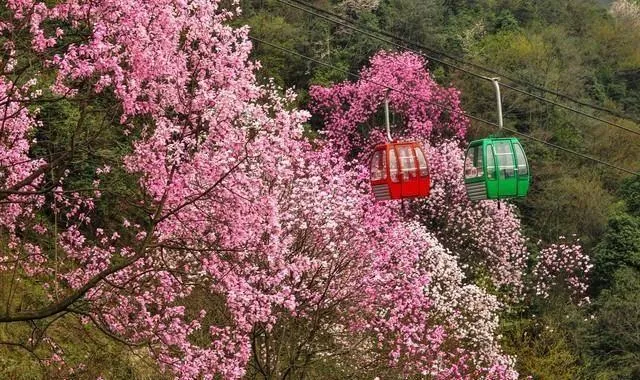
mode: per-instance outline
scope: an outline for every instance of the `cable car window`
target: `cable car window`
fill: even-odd
[[[467,156],[465,159],[465,178],[475,178],[484,176],[483,168],[483,164],[482,151],[481,153],[482,146],[475,146],[468,149]]]
[[[374,181],[381,180],[386,178],[386,152],[378,150],[373,153],[370,166],[371,180]]]
[[[391,148],[389,151],[389,161],[390,175],[390,179],[394,182],[398,182],[399,180],[397,161],[397,159],[395,149]]]
[[[487,145],[486,150],[487,174],[487,178],[490,179],[495,179],[496,177],[495,166],[494,152],[493,145]]]
[[[514,159],[512,151],[511,143],[507,141],[499,141],[495,143],[495,147],[496,157],[498,161],[499,173],[505,178],[510,178],[515,176],[515,166]]]
[[[416,176],[416,166],[415,159],[413,153],[413,149],[407,145],[397,147],[400,160],[400,165],[402,173],[404,178],[409,178],[412,176]]]
[[[419,175],[424,177],[429,175],[428,163],[427,162],[423,152],[421,148],[416,146],[415,151],[419,165]]]
[[[515,145],[514,143],[514,149],[516,154],[516,158],[518,163],[518,174],[521,176],[527,176],[529,173],[528,166],[525,154],[521,146],[521,145],[516,143]]]

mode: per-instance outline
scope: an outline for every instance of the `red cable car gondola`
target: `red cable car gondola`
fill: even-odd
[[[402,141],[380,144],[375,147],[371,158],[370,169],[372,190],[376,200],[402,199],[406,198],[427,197],[430,191],[430,180],[427,160],[419,144],[413,141]]]
[[[430,191],[430,182],[428,162],[424,153],[419,143],[414,141],[393,141],[390,133],[389,120],[388,101],[385,96],[385,117],[388,142],[376,146],[372,154],[370,164],[371,187],[376,200],[404,199],[406,198],[427,197]]]

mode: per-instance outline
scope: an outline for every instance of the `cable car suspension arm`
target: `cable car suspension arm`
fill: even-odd
[[[496,93],[496,98],[498,114],[498,124],[500,129],[504,128],[503,127],[503,121],[502,106],[500,88],[499,83],[499,79],[501,78],[487,78],[493,83]]]
[[[389,110],[388,97],[390,89],[386,89],[388,90],[385,93],[385,109],[384,107],[385,113],[385,121],[387,136],[389,142],[393,142],[390,131]]]

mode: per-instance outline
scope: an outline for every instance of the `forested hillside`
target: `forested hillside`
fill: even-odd
[[[400,379],[640,379],[640,175],[640,100],[640,1],[347,0],[341,1],[273,0],[221,1],[217,0],[6,0],[0,10],[0,378],[157,379]],[[532,175],[529,195],[519,199],[470,201],[463,180],[465,149],[469,141],[488,136],[518,136],[527,154]],[[383,109],[386,98],[390,108],[393,139],[420,141],[429,160],[430,197],[400,201],[375,201],[370,186],[372,147],[386,140]],[[504,129],[498,129],[494,77],[501,83]]]

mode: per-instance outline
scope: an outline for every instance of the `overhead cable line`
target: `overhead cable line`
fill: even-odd
[[[411,48],[409,45],[417,46],[424,49],[440,54],[450,59],[501,76],[515,82],[523,83],[521,80],[513,79],[508,76],[472,63],[467,63],[461,60],[439,52],[419,44],[394,35],[387,32],[372,28],[355,26],[353,22],[333,13],[304,2],[300,0],[277,0],[278,2],[331,22],[337,24],[369,37],[399,48],[405,49],[439,63],[483,80],[492,81],[492,78],[482,75],[428,54]],[[502,82],[498,82],[502,85],[512,90],[537,99],[583,116],[640,136],[640,132],[624,126],[590,114],[572,107],[562,104]],[[524,85],[551,93],[551,91],[534,85],[525,83]],[[375,33],[382,34],[390,38],[401,41],[405,44],[401,44],[392,40],[381,37]],[[331,17],[317,13],[304,7],[306,7],[331,15]],[[629,119],[637,123],[640,122],[630,117],[615,115],[615,116]],[[596,106],[592,108],[611,113],[612,111],[605,108],[600,109]],[[568,96],[558,93],[552,93],[560,97],[568,97]],[[581,105],[589,107],[586,102]],[[575,102],[581,102],[576,99]]]
[[[570,111],[586,117],[609,125],[629,132],[640,136],[640,131],[635,130],[618,124],[602,118],[592,115],[580,110],[567,106],[563,104],[554,102],[547,99],[539,95],[534,94],[513,86],[500,82],[500,85],[513,91],[518,92],[523,94],[555,105],[559,107]]]
[[[505,74],[488,67],[472,62],[464,60],[461,58],[407,39],[384,30],[364,25],[358,25],[359,27],[371,32],[380,34],[433,53],[464,65],[469,66],[500,77],[521,85],[562,98],[585,107],[604,112],[623,119],[627,119],[636,123],[640,124],[640,119],[627,115],[615,110],[583,101],[569,95],[541,86],[531,83],[515,77],[510,74]],[[318,7],[301,0],[289,0],[295,3],[304,5],[315,10],[332,16],[342,21],[353,25],[355,23],[343,16],[329,10]],[[437,60],[439,62],[447,65],[447,63]],[[435,60],[432,56],[430,59]]]
[[[531,140],[580,157],[617,170],[633,175],[640,176],[640,173],[629,170],[591,156],[545,141],[510,128],[502,127],[495,123],[459,110],[455,110],[445,105],[424,99],[418,98],[417,101],[435,106],[448,112],[458,114],[496,128],[505,130]],[[379,86],[386,89],[411,97],[415,97],[415,95],[406,92],[379,82],[364,78],[360,75],[331,64],[302,54],[295,51],[252,36],[248,36],[252,40],[261,43],[286,53],[339,71],[356,78]]]

